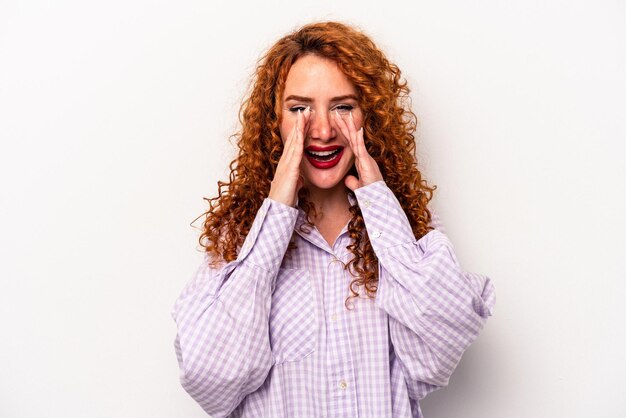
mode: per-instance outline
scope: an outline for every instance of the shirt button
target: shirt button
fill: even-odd
[[[367,200],[364,201],[364,206],[365,208],[369,208],[371,205],[371,201]]]
[[[382,234],[382,232],[380,231],[376,231],[371,235],[375,238],[379,238]]]
[[[339,388],[343,390],[345,390],[346,389],[348,385],[347,384],[344,380],[341,380],[339,383]]]
[[[336,322],[338,318],[338,316],[336,313],[331,316],[331,320],[332,322]]]
[[[338,257],[334,256],[331,258],[330,265],[337,263],[342,264],[344,263],[342,262]]]

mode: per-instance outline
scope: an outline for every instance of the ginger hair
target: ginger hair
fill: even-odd
[[[283,148],[279,127],[282,115],[282,96],[289,69],[300,57],[310,54],[333,60],[356,88],[364,118],[363,126],[367,150],[379,166],[386,184],[394,193],[407,216],[416,239],[422,238],[430,229],[431,215],[427,207],[436,187],[427,184],[417,167],[414,133],[417,125],[417,118],[410,108],[409,89],[398,67],[389,61],[368,36],[353,27],[337,22],[320,22],[306,25],[280,39],[259,60],[247,98],[242,103],[239,114],[240,130],[233,135],[238,149],[238,156],[229,164],[230,171],[229,182],[218,181],[218,196],[206,200],[210,208],[202,215],[205,219],[199,242],[216,264],[235,260],[251,227],[256,214],[268,194]],[[352,242],[347,248],[354,256],[345,266],[355,276],[349,286],[351,294],[346,300],[347,307],[353,297],[360,297],[357,287],[364,287],[368,298],[375,295],[378,282],[378,261],[366,231],[363,216],[357,204],[349,208],[352,216],[347,229]],[[307,215],[307,224],[311,225],[310,216],[316,208],[307,199],[307,190],[302,188],[299,195],[299,205]],[[288,248],[296,248],[293,241]]]

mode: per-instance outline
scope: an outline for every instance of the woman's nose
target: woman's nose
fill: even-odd
[[[309,136],[312,138],[326,141],[332,139],[336,136],[335,128],[331,123],[331,116],[329,112],[321,112],[313,111],[310,117],[310,121]]]

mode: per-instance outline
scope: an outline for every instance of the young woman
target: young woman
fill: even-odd
[[[237,157],[231,164],[230,182],[219,182],[219,193],[210,203],[200,241],[206,250],[204,261],[175,303],[172,314],[178,328],[175,344],[183,388],[213,417],[421,417],[418,401],[432,391],[446,385],[461,356],[478,335],[496,300],[489,278],[462,272],[451,245],[427,207],[433,191],[418,171],[414,142],[415,118],[406,101],[409,91],[398,70],[363,32],[336,22],[309,24],[279,40],[260,61],[249,97],[242,105]]]

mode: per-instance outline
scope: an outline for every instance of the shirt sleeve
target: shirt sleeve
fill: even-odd
[[[431,207],[430,209],[431,215],[431,220],[430,225],[432,228],[437,230],[445,234],[446,232],[445,228],[438,214],[433,211]]]
[[[215,417],[223,417],[229,415],[247,395],[262,385],[275,361],[269,343],[269,316],[271,305],[271,297],[278,271],[292,235],[297,217],[297,209],[266,198],[258,212],[236,260],[216,268],[209,266],[210,258],[206,253],[203,261],[174,304],[171,314],[178,328],[174,344],[180,370],[180,380],[183,387],[200,405],[206,412]]]
[[[375,301],[377,306],[388,313],[391,341],[404,373],[410,397],[419,400],[434,390],[446,386],[463,353],[477,337],[491,313],[495,303],[495,291],[490,279],[483,275],[462,272],[450,241],[441,230],[441,225],[418,240],[414,236],[407,217],[395,196],[382,180],[355,191],[372,246],[379,261],[379,282]]]

